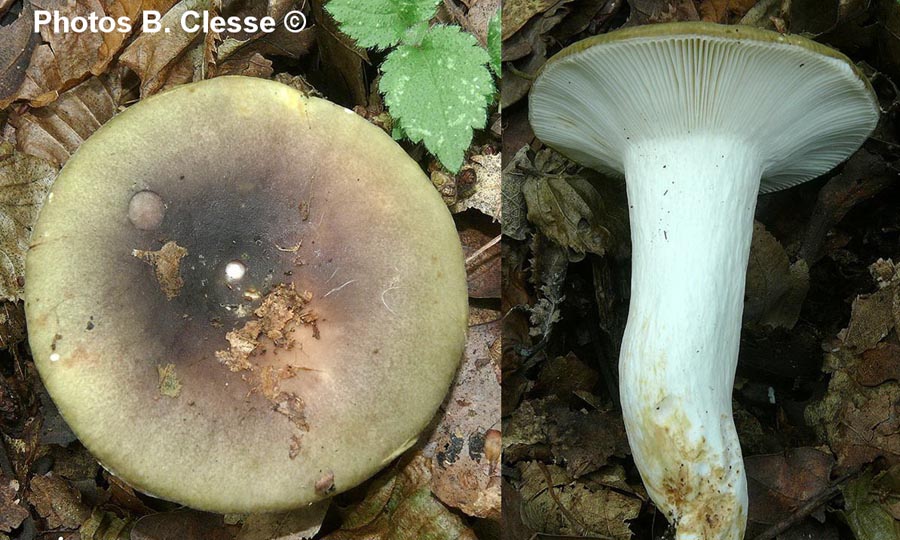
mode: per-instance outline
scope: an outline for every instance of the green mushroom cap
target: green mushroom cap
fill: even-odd
[[[107,469],[141,491],[199,509],[220,512],[278,511],[304,505],[358,485],[412,445],[443,400],[465,347],[467,292],[462,250],[450,213],[419,167],[390,137],[351,111],[271,81],[241,77],[224,77],[180,87],[145,100],[114,118],[86,141],[61,171],[40,214],[26,262],[26,311],[32,352],[43,382],[72,430]]]

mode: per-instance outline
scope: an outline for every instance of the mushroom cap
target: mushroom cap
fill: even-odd
[[[97,131],[67,163],[52,188],[36,226],[26,264],[26,308],[31,350],[44,384],[73,431],[106,468],[143,492],[200,509],[219,512],[277,511],[297,507],[358,485],[410,446],[441,404],[463,353],[467,319],[467,289],[462,249],[449,211],[416,163],[386,134],[351,111],[272,81],[242,77],[224,77],[174,88],[131,107]]]
[[[762,193],[782,189],[822,175],[853,153],[875,128],[880,110],[868,81],[847,58],[833,49],[807,39],[749,27],[689,22],[632,27],[582,40],[559,52],[546,63],[535,81],[530,94],[530,120],[536,136],[565,155],[589,167],[621,176],[625,152],[634,142],[693,135],[722,135],[739,138],[756,147],[763,165]]]

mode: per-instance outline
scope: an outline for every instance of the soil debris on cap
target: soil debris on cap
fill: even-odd
[[[260,352],[260,347],[266,339],[276,348],[288,350],[294,347],[295,340],[289,336],[297,323],[313,328],[313,336],[318,339],[317,316],[307,307],[313,296],[309,291],[298,292],[293,284],[279,284],[266,294],[261,304],[253,313],[256,319],[248,321],[240,328],[226,333],[229,349],[216,352],[216,358],[232,372],[242,372],[242,377],[250,386],[252,391],[258,392],[270,402],[276,412],[285,416],[301,431],[309,431],[305,415],[305,405],[301,397],[291,392],[281,391],[280,381],[295,377],[299,368],[290,365],[278,368],[271,366],[260,366],[250,359]],[[292,459],[298,455],[300,447],[300,438],[293,435],[289,454]]]
[[[177,296],[184,284],[180,274],[180,261],[189,253],[186,249],[180,246],[174,241],[168,241],[159,251],[132,250],[133,256],[146,262],[154,267],[156,277],[164,293],[169,301]]]
[[[157,368],[159,379],[158,388],[161,395],[175,398],[180,395],[182,384],[176,373],[176,368],[175,364],[170,363],[165,365],[158,365]]]
[[[318,338],[319,334],[316,324],[317,318],[313,312],[305,309],[313,296],[307,290],[300,294],[293,285],[280,284],[267,293],[261,304],[253,313],[256,318],[245,323],[243,327],[226,333],[226,339],[229,343],[228,350],[216,352],[216,358],[233,372],[253,369],[253,365],[249,359],[258,348],[262,337],[269,338],[276,348],[290,349],[294,344],[294,340],[288,337],[290,323],[296,322],[313,327],[313,336]]]

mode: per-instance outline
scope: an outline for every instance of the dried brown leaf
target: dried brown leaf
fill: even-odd
[[[473,298],[500,298],[501,292],[501,246],[495,239],[499,233],[497,224],[492,223],[490,219],[478,213],[471,213],[467,212],[456,216],[457,226],[466,259],[468,288],[469,296]]]
[[[722,23],[734,22],[742,17],[752,8],[757,4],[758,0],[702,0],[699,5],[699,13],[703,21]]]
[[[438,540],[478,540],[472,531],[467,527],[461,518],[447,508],[433,496],[428,487],[431,480],[430,460],[419,453],[403,460],[401,469],[393,468],[380,474],[372,483],[365,499],[357,508],[365,508],[362,512],[349,512],[343,520],[339,530],[326,536],[324,540],[419,540],[423,538]]]
[[[132,522],[130,517],[122,518],[112,512],[104,511],[99,508],[94,508],[89,517],[81,526],[78,537],[81,540],[130,540],[130,533]]]
[[[900,345],[892,343],[880,343],[876,347],[866,351],[862,355],[862,359],[854,371],[854,378],[856,382],[864,386],[877,386],[891,380],[900,381]]]
[[[333,18],[324,9],[325,0],[311,0],[311,10],[316,23],[316,38],[321,58],[321,67],[325,75],[343,85],[346,93],[356,105],[367,106],[369,99],[364,77],[363,66],[370,64],[369,59],[366,51],[357,47],[353,41],[339,30]]]
[[[9,24],[0,28],[0,109],[6,108],[12,101],[25,97],[20,90],[26,79],[26,70],[29,66],[34,49],[41,42],[39,34],[33,32],[33,11],[30,4],[25,2],[22,12],[16,20]]]
[[[489,431],[500,429],[500,386],[498,378],[499,367],[492,357],[491,347],[500,340],[501,318],[499,312],[494,315],[494,322],[470,327],[464,360],[445,404],[444,413],[426,447],[437,449],[433,459],[431,489],[437,497],[447,505],[458,508],[468,515],[499,520],[501,510],[500,469],[497,456],[490,456],[485,447]]]
[[[628,0],[631,7],[631,15],[628,21],[628,26],[652,23],[660,23],[678,21],[696,21],[701,19],[692,0]]]
[[[4,59],[5,67],[11,67],[11,71],[7,69],[3,81],[3,96],[0,100],[0,106],[4,107],[14,100],[28,99],[32,106],[44,106],[54,101],[59,94],[89,76],[104,73],[130,33],[117,30],[110,32],[79,32],[71,31],[55,32],[52,25],[43,25],[39,35],[30,36],[27,44],[17,32],[22,30],[17,27],[8,30],[10,42],[18,40],[16,52],[13,58]],[[100,0],[35,0],[32,4],[35,8],[58,13],[60,18],[68,20],[92,14],[126,18],[131,22],[130,26],[136,26],[142,9],[167,9],[171,0],[129,0],[106,3]],[[29,32],[34,22],[30,4],[15,25],[29,21]],[[28,62],[24,60],[24,54],[28,54]]]
[[[803,303],[809,288],[809,280],[808,267],[805,261],[799,260],[791,264],[783,246],[757,221],[754,225],[746,282],[744,310],[744,322],[759,324],[775,328],[791,329],[797,323]]]
[[[10,532],[20,526],[23,521],[29,516],[29,511],[19,504],[18,490],[19,486],[18,481],[12,480],[0,473],[0,533],[5,532]]]
[[[831,471],[834,465],[834,458],[829,452],[809,447],[789,449],[783,453],[775,454],[751,456],[745,459],[750,495],[750,521],[770,525],[788,518],[804,503],[818,494],[829,486]]]
[[[450,209],[454,214],[472,208],[492,217],[495,221],[500,221],[501,215],[501,156],[498,152],[491,154],[481,154],[470,157],[457,176],[461,177],[466,175],[474,177],[474,181],[466,188],[460,189],[458,181],[457,201]]]
[[[525,240],[529,228],[527,220],[527,206],[523,189],[523,185],[527,177],[525,172],[531,165],[528,156],[529,147],[525,145],[519,149],[503,170],[503,176],[501,186],[502,208],[502,231],[504,235],[516,240]]]
[[[34,476],[31,480],[28,499],[39,515],[46,520],[48,528],[53,529],[61,527],[72,529],[79,527],[91,514],[90,508],[82,502],[80,493],[68,481],[51,473],[45,476]]]
[[[886,287],[872,294],[858,296],[853,303],[848,327],[839,334],[845,347],[853,350],[864,351],[873,347],[887,335],[894,326],[894,287]]]
[[[643,501],[635,495],[627,495],[617,490],[575,481],[567,475],[565,470],[556,466],[544,466],[533,461],[518,465],[523,483],[520,488],[523,497],[522,518],[527,528],[549,534],[583,536],[600,536],[617,540],[631,540],[632,534],[628,522],[638,516]],[[616,473],[620,484],[626,486],[624,469],[618,469]]]
[[[59,99],[45,107],[31,109],[21,113],[11,112],[10,122],[16,129],[16,139],[17,149],[25,153],[45,159],[58,166],[62,166],[80,145],[95,131],[113,117],[126,100],[135,96],[123,87],[123,81],[118,69],[98,77],[92,77],[60,95]]]
[[[0,143],[0,299],[13,300],[21,298],[24,281],[24,259],[29,243],[33,226],[45,196],[56,176],[57,170],[48,162],[39,158],[16,152],[9,143]]]
[[[590,391],[600,380],[599,374],[592,368],[578,358],[575,354],[571,352],[565,356],[558,356],[548,361],[542,366],[530,395],[538,396],[555,395],[564,400],[570,400],[578,391]]]
[[[164,512],[145,516],[137,520],[130,534],[130,540],[233,540],[235,533],[233,528],[224,524],[223,516],[191,510],[178,510],[170,512]]]
[[[178,62],[198,37],[199,32],[187,32],[180,23],[180,19],[184,13],[190,10],[201,12],[212,9],[212,0],[181,0],[165,13],[159,21],[162,30],[152,33],[143,33],[130,43],[120,57],[121,63],[135,71],[141,80],[141,96],[143,97],[159,91],[165,83],[170,71]]]
[[[826,439],[837,459],[840,474],[880,458],[890,465],[900,463],[900,417],[896,412],[900,406],[900,383],[892,380],[873,387],[864,386],[853,380],[861,362],[861,357],[849,357],[844,366],[837,369],[830,381],[827,394],[823,399],[806,410],[807,421],[816,428],[822,437]]]
[[[539,228],[542,233],[559,245],[569,249],[573,255],[571,260],[580,260],[586,253],[605,254],[618,240],[613,232],[622,228],[623,215],[614,208],[624,208],[624,205],[617,205],[609,185],[603,185],[603,181],[595,183],[582,176],[568,174],[550,175],[534,174],[523,183],[523,191],[527,204],[529,221]]]
[[[501,8],[501,0],[478,0],[470,4],[465,16],[465,29],[474,35],[484,47],[487,43],[488,26],[491,19]]]
[[[270,514],[250,514],[244,521],[236,540],[307,540],[316,535],[320,529],[331,501],[327,499],[307,507],[285,512]]]
[[[536,15],[544,12],[555,5],[559,3],[559,0],[504,0],[501,14],[502,38],[504,40],[511,36],[524,26],[530,19]]]
[[[590,411],[574,410],[554,396],[547,398],[524,401],[512,414],[507,424],[503,439],[504,459],[513,463],[534,456],[539,449],[549,446],[552,456],[564,465],[570,477],[577,478],[593,472],[606,465],[610,456],[626,456],[629,452],[621,415],[613,411],[595,409]]]
[[[232,75],[236,75],[265,78],[269,78],[273,74],[272,61],[267,59],[258,53],[255,52],[248,56],[244,55],[232,58],[223,62],[218,66],[216,76]]]

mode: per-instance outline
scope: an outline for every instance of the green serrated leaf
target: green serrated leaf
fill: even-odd
[[[489,22],[487,36],[487,47],[490,57],[490,66],[496,76],[500,76],[501,70],[502,37],[501,12],[499,9]]]
[[[357,41],[358,46],[366,48],[373,47],[384,49],[398,44],[409,28],[426,21],[434,17],[437,0],[330,0],[325,8],[340,25],[341,31]]]
[[[492,76],[485,65],[490,61],[488,53],[478,45],[475,37],[454,26],[435,26],[426,33],[418,46],[403,44],[389,54],[382,66],[382,76],[380,87],[391,115],[401,123],[404,131],[412,142],[423,142],[428,150],[438,158],[445,167],[455,173],[461,168],[465,151],[471,143],[473,130],[483,128],[486,121],[486,107],[494,90]]]

